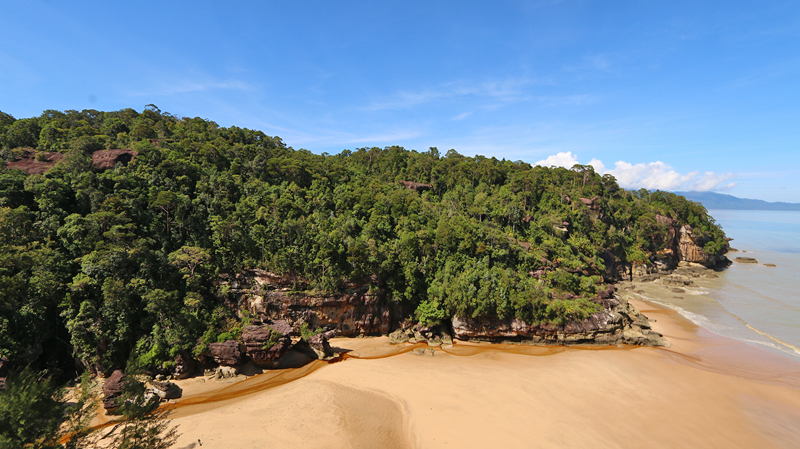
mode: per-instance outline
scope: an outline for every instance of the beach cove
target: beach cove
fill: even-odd
[[[181,434],[176,447],[226,448],[273,447],[341,448],[528,447],[792,447],[800,438],[800,364],[785,358],[700,328],[667,307],[631,299],[635,306],[650,318],[654,329],[666,336],[669,347],[552,347],[457,342],[452,348],[415,351],[424,344],[391,345],[386,337],[334,339],[332,345],[351,350],[342,361],[331,363],[317,361],[300,368],[270,371],[229,384],[198,378],[179,381],[185,393],[176,403],[172,417]]]

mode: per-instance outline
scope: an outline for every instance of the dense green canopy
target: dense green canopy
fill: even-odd
[[[477,318],[517,316],[529,322],[562,322],[583,317],[597,309],[591,299],[600,285],[616,278],[633,263],[646,263],[667,247],[669,227],[656,213],[692,225],[711,254],[725,247],[724,235],[701,205],[667,192],[623,191],[611,176],[600,176],[589,166],[549,168],[479,156],[466,157],[452,150],[443,155],[435,148],[420,152],[396,147],[360,149],[320,155],[287,147],[281,139],[250,129],[220,127],[210,120],[174,117],[150,105],[142,111],[45,111],[40,117],[18,120],[0,112],[0,152],[6,162],[26,157],[45,163],[54,151],[64,156],[44,174],[28,174],[16,169],[0,169],[0,355],[54,369],[70,366],[73,354],[90,368],[106,371],[129,362],[151,367],[169,361],[180,348],[199,353],[219,336],[240,325],[231,294],[218,286],[219,276],[255,267],[296,278],[295,290],[340,291],[349,283],[367,284],[386,301],[405,302],[423,322],[446,319],[456,313]],[[103,170],[92,165],[92,154],[101,149],[130,148],[138,153],[132,162]],[[591,208],[580,199],[595,199]]]

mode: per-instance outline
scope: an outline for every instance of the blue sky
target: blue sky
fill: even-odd
[[[748,198],[800,203],[800,3],[780,1],[639,1],[345,2],[80,2],[0,0],[0,110],[19,118],[37,116],[47,109],[141,110],[150,103],[177,116],[210,118],[222,126],[248,127],[279,136],[292,147],[331,153],[363,147],[398,145],[422,151],[429,147],[543,164],[593,163],[598,171],[614,174],[625,187],[714,190]]]

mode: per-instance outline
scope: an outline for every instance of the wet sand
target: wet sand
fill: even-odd
[[[483,448],[494,447],[523,448],[710,447],[795,447],[800,439],[800,364],[765,351],[703,330],[668,308],[635,300],[634,305],[653,320],[653,327],[668,338],[668,348],[618,347],[544,347],[457,342],[454,347],[416,356],[411,350],[422,345],[390,345],[387,338],[333,339],[332,345],[351,350],[350,356],[336,363],[315,362],[298,369],[271,371],[227,384],[200,378],[181,381],[185,396],[176,403],[172,422],[179,425],[178,448],[213,448]]]

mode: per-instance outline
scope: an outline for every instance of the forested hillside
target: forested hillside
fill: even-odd
[[[420,152],[397,147],[356,149],[331,155],[291,149],[279,138],[239,127],[224,128],[207,119],[174,117],[150,105],[142,111],[46,111],[39,117],[19,120],[0,112],[0,143],[4,168],[0,172],[0,354],[19,364],[31,363],[55,373],[73,370],[74,360],[96,372],[127,366],[149,367],[169,363],[180,350],[202,355],[209,343],[236,335],[242,326],[234,299],[220,280],[246,269],[259,268],[292,280],[295,291],[335,292],[366,284],[386,302],[404,302],[420,321],[446,320],[455,313],[475,318],[516,316],[528,322],[565,322],[592,314],[597,288],[628,273],[633,264],[649,264],[670,251],[672,222],[691,225],[708,254],[720,254],[726,246],[723,233],[700,205],[668,192],[624,191],[611,176],[598,176],[589,165],[570,169],[534,167],[524,162],[440,152],[434,148]],[[108,149],[131,149],[127,152],[99,153]]]

